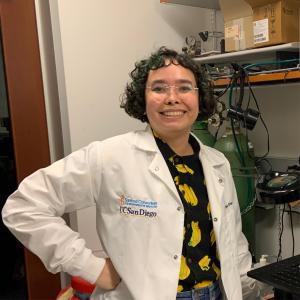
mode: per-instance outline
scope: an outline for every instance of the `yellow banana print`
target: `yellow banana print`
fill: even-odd
[[[219,268],[214,264],[216,263],[213,263],[212,266],[213,269],[217,275],[217,279],[221,278],[220,277],[221,272]]]
[[[200,222],[196,222],[192,221],[191,225],[192,229],[192,235],[190,240],[188,244],[189,246],[194,247],[201,241],[201,233],[198,223]]]
[[[182,285],[178,285],[177,290],[177,292],[181,292],[183,290],[183,286]]]
[[[203,257],[198,263],[201,269],[201,270],[206,271],[208,271],[210,268],[209,264],[210,264],[211,259],[207,256],[209,255],[207,255]]]
[[[194,173],[194,171],[186,165],[184,164],[176,164],[175,166],[178,171],[178,172],[185,173],[189,173],[193,175]]]
[[[190,270],[187,264],[186,263],[186,259],[182,254],[181,259],[181,266],[180,268],[179,279],[182,280],[186,279],[190,274]]]
[[[214,230],[212,229],[210,233],[210,238],[211,244],[212,246],[215,242],[216,241],[215,234]]]
[[[207,209],[208,215],[211,215],[211,210],[210,203],[207,204]]]
[[[204,280],[204,281],[198,283],[193,286],[193,288],[201,288],[209,286],[211,283],[212,285],[212,281],[208,280]]]
[[[196,206],[198,204],[198,200],[192,188],[186,184],[182,184],[184,185],[179,185],[179,189],[183,194],[186,201],[193,206]]]
[[[193,175],[194,173],[194,171],[186,165],[184,164],[175,164],[174,161],[174,156],[173,156],[169,158],[169,161],[172,162],[173,166],[174,164],[178,172],[185,173],[189,173]]]

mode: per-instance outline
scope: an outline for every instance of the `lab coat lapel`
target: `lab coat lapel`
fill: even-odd
[[[181,204],[180,196],[179,195],[174,182],[167,165],[156,143],[151,130],[150,126],[146,126],[148,127],[143,131],[139,131],[136,139],[134,143],[137,148],[141,150],[146,152],[150,157],[149,171],[159,180],[163,182],[179,203]]]
[[[217,235],[219,236],[220,229],[222,221],[222,207],[223,203],[222,203],[224,196],[224,183],[226,179],[222,171],[225,162],[224,158],[220,156],[220,158],[212,160],[211,155],[209,155],[209,151],[207,147],[201,144],[200,158],[202,165],[206,183],[207,190],[209,198],[213,220],[218,222],[214,222],[214,227]],[[215,154],[213,158],[216,158]]]
[[[167,165],[161,153],[156,153],[149,167],[150,172],[160,180],[164,183],[171,192],[175,196],[177,201],[181,204],[181,201],[177,190],[174,182]]]

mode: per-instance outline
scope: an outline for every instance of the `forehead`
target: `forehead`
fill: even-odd
[[[194,75],[192,71],[180,65],[175,64],[177,65],[171,63],[171,64],[167,65],[155,70],[150,70],[148,76],[148,83],[158,80],[159,81],[172,82],[185,81],[189,81],[196,84],[196,80]]]

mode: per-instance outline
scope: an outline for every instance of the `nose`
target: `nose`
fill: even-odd
[[[166,92],[165,103],[169,105],[177,104],[179,103],[179,99],[177,91],[175,87],[174,86],[170,86],[167,93]]]

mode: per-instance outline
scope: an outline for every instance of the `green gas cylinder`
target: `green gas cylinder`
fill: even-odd
[[[254,169],[255,171],[254,149],[252,144],[242,132],[237,128],[234,129],[234,135],[232,128],[228,127],[222,137],[216,141],[214,148],[222,152],[226,157],[229,160],[238,198],[242,217],[243,232],[248,240],[250,246],[250,250],[254,255],[255,243],[255,208],[254,204],[255,198],[255,188]]]
[[[213,147],[215,142],[215,138],[213,136],[208,130],[208,122],[206,121],[197,121],[193,124],[192,129],[192,131],[201,142],[206,145],[209,146]]]

